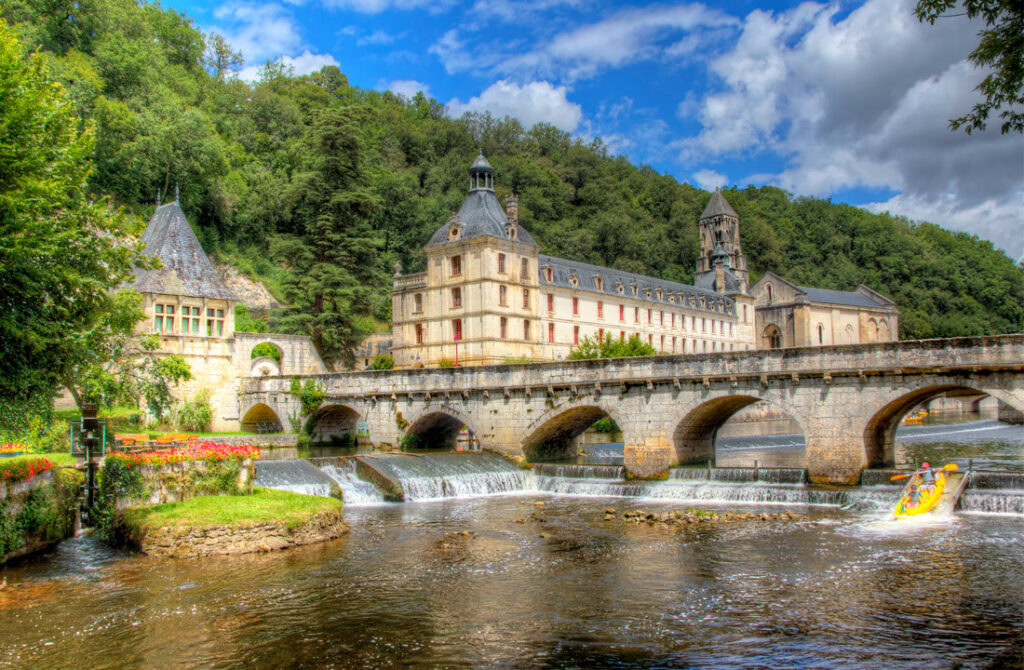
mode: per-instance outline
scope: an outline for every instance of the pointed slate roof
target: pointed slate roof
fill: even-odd
[[[224,285],[204,251],[177,201],[157,207],[142,237],[146,254],[161,260],[163,267],[155,270],[136,269],[134,287],[138,292],[233,300],[238,300],[237,296]]]
[[[732,217],[738,218],[738,215],[717,188],[703,212],[700,218],[703,219],[722,214],[728,215]]]

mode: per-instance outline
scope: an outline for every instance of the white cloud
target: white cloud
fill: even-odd
[[[425,96],[430,97],[430,89],[428,85],[415,80],[396,80],[389,83],[378,82],[378,88],[385,90],[389,90],[395,93],[411,99],[419,92],[423,92]]]
[[[806,3],[780,15],[757,10],[747,15],[736,46],[711,61],[709,70],[720,78],[723,88],[700,99],[695,112],[703,131],[674,143],[684,164],[695,164],[707,157],[773,152],[786,160],[787,168],[773,175],[752,175],[743,181],[775,183],[798,194],[828,195],[838,190],[863,187],[892,189],[901,193],[887,202],[871,205],[915,218],[928,218],[943,226],[981,234],[1017,254],[1024,246],[1010,231],[1022,228],[1021,185],[1024,181],[1024,146],[1018,138],[989,131],[972,135],[950,132],[947,120],[966,112],[979,97],[973,89],[984,76],[964,60],[976,42],[976,27],[964,18],[923,26],[913,14],[914,0],[870,0],[837,21],[838,6]],[[691,116],[695,110],[691,100],[680,104],[679,116]]]
[[[709,191],[727,185],[728,181],[727,177],[720,173],[707,169],[702,169],[693,174],[694,179],[699,188]]]
[[[241,51],[247,63],[261,62],[287,52],[291,52],[301,47],[303,43],[298,25],[293,17],[280,5],[275,3],[263,4],[232,2],[220,6],[214,12],[214,16],[218,23],[212,30],[221,34],[233,48]]]
[[[450,114],[454,117],[460,117],[467,112],[488,112],[499,118],[511,116],[517,119],[528,129],[538,122],[546,122],[570,133],[578,127],[583,117],[581,106],[567,100],[566,87],[556,87],[546,81],[536,81],[521,85],[505,80],[499,80],[478,95],[464,103],[457,98],[452,99],[447,105]]]
[[[393,43],[399,39],[399,35],[394,35],[381,30],[377,30],[357,40],[357,46],[374,45],[388,45]]]
[[[468,47],[455,28],[450,30],[429,49],[438,56],[449,73],[471,70],[501,74],[521,78],[542,78],[571,81],[593,77],[603,70],[664,56],[666,41],[680,40],[680,33],[738,25],[735,18],[698,3],[693,4],[624,9],[605,19],[558,34],[537,49],[523,53],[511,53],[504,42],[478,43]]]
[[[368,14],[377,14],[391,9],[408,10],[426,7],[433,13],[444,11],[454,4],[454,0],[322,0],[322,4],[327,8],[348,10]]]
[[[292,69],[295,76],[305,75],[318,71],[326,65],[340,66],[338,62],[331,54],[313,54],[307,49],[297,57],[282,56],[274,61],[279,62]],[[261,64],[247,66],[238,73],[238,77],[244,81],[253,82],[258,78],[265,65]]]

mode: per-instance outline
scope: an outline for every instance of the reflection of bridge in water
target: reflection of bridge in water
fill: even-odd
[[[786,413],[799,424],[806,442],[806,466],[813,481],[840,483],[855,482],[863,468],[893,465],[895,432],[904,414],[931,398],[958,392],[996,397],[1008,418],[1024,413],[1024,335],[996,336],[693,355],[462,368],[442,368],[310,375],[327,389],[324,404],[306,423],[318,439],[351,437],[363,422],[375,447],[393,450],[414,436],[433,444],[451,444],[464,424],[474,431],[483,447],[528,460],[572,456],[577,436],[600,417],[609,416],[622,428],[626,471],[635,478],[658,478],[672,465],[713,460],[716,431],[739,410],[760,400]],[[298,417],[299,400],[289,393],[291,376],[244,378],[239,392],[240,416]]]

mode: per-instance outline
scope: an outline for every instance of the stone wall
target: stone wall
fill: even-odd
[[[340,537],[349,531],[349,526],[344,523],[341,510],[334,512],[321,512],[305,523],[291,528],[283,522],[271,522],[241,526],[166,527],[145,531],[137,531],[130,542],[141,552],[151,556],[183,558],[197,558],[216,555],[230,555],[273,551],[322,542]]]
[[[71,469],[46,471],[26,481],[10,485],[0,483],[0,566],[11,560],[44,549],[73,535],[79,523],[78,488],[84,477],[78,472]]]
[[[222,461],[187,461],[163,465],[133,466],[142,477],[141,493],[116,496],[115,508],[119,510],[132,506],[178,502],[198,495],[239,495],[252,493],[255,476],[255,461],[251,459],[237,460],[230,459]],[[237,473],[232,476],[232,486],[226,487],[221,486],[220,475],[225,472],[229,472],[237,467]]]

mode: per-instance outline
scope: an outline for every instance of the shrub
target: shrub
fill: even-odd
[[[273,358],[279,365],[281,362],[281,350],[276,346],[268,342],[264,342],[257,345],[253,350],[251,354],[251,358],[268,357]]]
[[[393,369],[395,364],[394,359],[390,354],[377,354],[372,360],[369,366],[369,369],[374,370],[389,370]]]
[[[620,340],[607,336],[602,339],[587,337],[577,346],[571,350],[568,356],[568,360],[575,360],[624,357],[652,356],[657,354],[656,350],[649,344],[642,341],[639,336],[634,334],[627,340]]]
[[[615,421],[609,417],[605,417],[595,422],[591,427],[596,431],[602,433],[616,433],[621,430]]]
[[[188,431],[201,432],[211,423],[213,415],[209,400],[210,393],[208,389],[201,389],[192,400],[183,403],[177,412],[176,422],[179,427]]]
[[[446,358],[442,358],[437,363],[438,367],[454,367],[456,366],[455,362],[451,360]]]
[[[304,384],[296,376],[291,379],[290,393],[298,397],[301,402],[301,417],[305,417],[311,415],[321,404],[325,396],[325,389],[316,381],[312,379],[306,379]]]

